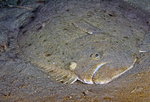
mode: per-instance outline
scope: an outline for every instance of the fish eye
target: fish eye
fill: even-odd
[[[91,58],[94,60],[99,60],[100,59],[100,55],[97,53],[95,53],[91,55]]]
[[[70,64],[69,68],[71,71],[75,70],[76,66],[77,68],[77,63],[75,62],[70,62]]]

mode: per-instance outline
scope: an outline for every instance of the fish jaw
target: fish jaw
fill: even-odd
[[[78,80],[84,83],[89,84],[94,84],[92,80],[88,80],[84,79],[82,81],[82,79],[78,77]]]
[[[93,80],[94,84],[106,84],[117,78],[129,70],[133,68],[135,63],[137,60],[136,58],[131,65],[125,66],[116,66],[116,64],[112,63],[102,64],[104,65],[99,68],[98,69],[95,74],[94,73]]]
[[[78,77],[78,80],[84,83],[89,84],[95,84],[94,80],[93,79],[94,75],[95,75],[99,68],[105,64],[107,63],[105,62],[106,63],[102,63],[94,66],[94,70],[89,71],[93,73],[87,74],[83,77],[84,78]]]
[[[98,65],[97,66],[93,74],[92,79],[93,83],[95,83],[94,80],[94,78],[96,74],[99,69],[100,68],[105,64],[107,63],[103,63]],[[99,84],[106,84],[102,82],[102,83]]]
[[[131,65],[125,66],[123,67],[119,66],[118,67],[116,63],[111,63],[105,62],[98,64],[93,67],[93,71],[92,69],[89,74],[85,73],[83,77],[78,77],[78,81],[79,80],[84,83],[89,84],[106,84],[117,78],[129,70],[132,69],[136,61],[136,58]]]

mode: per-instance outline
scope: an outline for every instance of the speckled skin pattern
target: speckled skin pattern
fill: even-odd
[[[30,24],[22,30],[18,36],[18,42],[20,50],[24,56],[25,59],[36,65],[40,67],[51,76],[56,80],[65,83],[74,83],[77,79],[85,83],[90,84],[105,84],[109,82],[118,77],[133,67],[136,62],[139,55],[138,45],[142,40],[147,31],[146,23],[139,19],[140,16],[133,13],[138,11],[128,8],[123,8],[120,3],[106,2],[92,1],[88,1],[84,0],[78,1],[72,0],[74,1],[66,1],[55,3],[50,3],[42,8],[38,14],[36,19]],[[77,62],[77,67],[72,71],[69,70],[69,66],[70,62]],[[91,55],[95,53],[101,57],[97,60],[92,60]],[[93,29],[86,29],[90,26]],[[86,24],[82,27],[82,22]],[[77,25],[81,22],[81,25]],[[99,31],[95,31],[96,28]]]

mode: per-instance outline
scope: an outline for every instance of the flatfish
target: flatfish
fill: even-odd
[[[77,79],[84,83],[91,84],[105,84],[109,82],[123,74],[127,71],[134,67],[134,65],[138,59],[139,53],[138,45],[144,37],[147,32],[147,26],[145,22],[141,20],[138,14],[134,14],[133,11],[127,8],[122,8],[119,2],[107,2],[96,0],[92,1],[82,0],[78,1],[78,0],[67,1],[63,1],[51,2],[44,6],[39,12],[35,20],[27,26],[21,30],[18,36],[18,43],[20,51],[24,59],[38,66],[50,76],[55,80],[59,82],[73,84]]]

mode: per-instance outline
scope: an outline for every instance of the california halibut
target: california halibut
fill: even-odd
[[[59,2],[55,3],[51,2],[44,6],[39,12],[36,19],[30,24],[26,27],[22,29],[18,36],[18,42],[19,48],[25,60],[29,61],[34,64],[38,66],[50,76],[55,80],[59,82],[71,84],[78,80],[84,83],[91,84],[104,84],[108,83],[123,74],[127,71],[134,67],[134,63],[135,64],[139,55],[138,44],[143,38],[147,31],[146,27],[147,27],[146,23],[139,19],[138,14],[133,14],[133,12],[125,9],[120,6],[118,2],[114,2],[110,3],[109,2],[93,1],[80,0],[80,1],[75,0],[71,1],[67,1]]]

